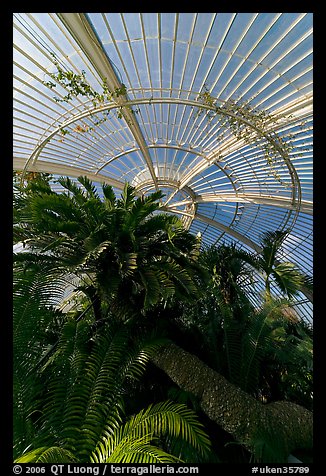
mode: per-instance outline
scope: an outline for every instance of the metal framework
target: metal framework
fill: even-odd
[[[259,239],[263,231],[287,228],[290,232],[285,242],[284,259],[297,263],[307,274],[312,274],[312,218],[313,214],[312,149],[313,120],[312,101],[312,13],[14,13],[14,131],[13,166],[15,170],[44,172],[75,177],[86,175],[98,185],[103,182],[110,184],[119,192],[128,180],[142,194],[161,188],[165,192],[164,206],[167,211],[178,214],[193,233],[201,233],[205,244],[236,241],[245,248],[260,252]],[[291,134],[292,150],[286,154],[279,147],[279,154],[272,167],[266,161],[262,147],[255,141],[240,140],[222,124],[219,115],[210,115],[214,107],[198,100],[202,91],[208,91],[211,98],[222,105],[232,100],[239,104],[247,102],[253,107],[267,111],[273,118],[267,129],[258,132],[268,140],[273,141],[273,133],[286,137]],[[100,92],[104,80],[111,91],[126,85],[127,94],[103,104],[94,105],[89,97],[78,95],[70,101],[63,100],[67,92],[58,80],[53,90],[46,85],[55,71],[54,57],[63,70],[84,75],[92,88]],[[297,300],[296,309],[301,318],[311,321],[312,316],[312,295],[307,293]],[[241,119],[256,133],[258,127],[249,119]],[[256,295],[262,288],[261,280],[257,276]],[[229,116],[238,117],[236,112],[228,111]]]

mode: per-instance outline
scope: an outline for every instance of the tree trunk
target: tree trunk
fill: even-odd
[[[275,402],[268,404],[263,404],[250,395],[228,381],[221,375],[210,368],[197,357],[185,351],[173,343],[164,345],[152,360],[155,365],[161,369],[181,388],[192,393],[198,398],[201,408],[208,417],[229,433],[239,442],[258,455],[259,451],[254,442],[265,440],[265,445],[270,446],[277,444],[277,451],[282,454],[283,463],[287,460],[287,456],[295,449],[303,448],[307,449],[312,448],[312,433],[313,419],[310,411],[296,404],[284,401]]]

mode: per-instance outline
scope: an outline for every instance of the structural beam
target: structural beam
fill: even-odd
[[[262,204],[260,205],[274,206],[291,210],[297,210],[299,206],[301,212],[311,215],[313,215],[313,202],[301,200],[297,207],[291,198],[260,194],[237,193],[233,192],[226,192],[217,194],[213,193],[204,193],[200,195],[196,195],[193,200],[185,200],[179,201],[167,206],[167,208],[173,208],[179,206],[185,206],[192,203],[207,203],[226,202],[247,203]]]
[[[195,218],[222,231],[227,234],[231,236],[237,240],[245,244],[255,251],[260,254],[262,252],[262,248],[254,242],[243,235],[237,232],[231,228],[220,223],[197,212],[195,215]]]
[[[87,170],[60,164],[54,164],[53,162],[39,161],[35,163],[30,163],[26,169],[26,159],[15,157],[13,159],[13,170],[25,170],[36,172],[41,172],[74,177],[87,176],[90,180],[111,185],[118,189],[123,190],[124,186],[124,182],[96,173],[85,171]],[[262,248],[254,242],[231,228],[224,225],[206,216],[196,213],[193,217],[193,215],[174,208],[178,203],[176,203],[171,206],[162,206],[161,211],[165,210],[173,212],[177,214],[188,216],[192,219],[196,219],[216,228],[245,244],[258,253],[261,254]],[[313,303],[313,294],[308,290],[303,289],[302,293]],[[194,203],[192,200],[180,202],[179,205],[181,204]]]
[[[87,176],[90,180],[102,183],[105,183],[119,189],[123,190],[124,186],[124,182],[108,177],[104,175],[92,172],[76,167],[66,165],[59,163],[55,164],[54,162],[38,161],[34,163],[30,163],[26,168],[26,160],[21,158],[13,157],[13,169],[18,170],[36,172],[40,172],[58,175],[62,176],[66,176],[78,178],[80,176]]]
[[[84,13],[58,13],[57,15],[65,26],[102,79],[106,81],[108,88],[113,91],[122,87],[122,85],[114,70],[110,60],[102,46],[101,42],[95,33],[87,17]],[[157,180],[152,161],[144,138],[139,125],[132,110],[127,105],[128,98],[122,95],[115,99],[119,106],[122,106],[122,113],[131,132],[142,153],[148,167],[156,189],[158,189]]]

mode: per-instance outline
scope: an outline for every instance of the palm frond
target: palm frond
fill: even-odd
[[[113,461],[115,462],[122,461],[124,448],[129,446],[130,441],[136,441],[146,445],[155,438],[160,436],[167,435],[171,438],[177,438],[180,436],[201,454],[206,454],[210,449],[210,441],[204,430],[202,425],[197,418],[196,414],[185,405],[174,403],[170,401],[166,401],[152,405],[133,416],[122,426],[118,428],[110,438],[104,438],[102,442],[98,445],[92,455],[93,461],[102,462]],[[128,461],[130,458],[130,448],[128,448]],[[165,452],[164,457],[170,457]],[[176,457],[172,458],[176,461]]]
[[[39,402],[43,392],[43,383],[38,371],[38,362],[46,352],[51,344],[49,330],[53,323],[63,315],[52,307],[57,299],[62,299],[63,288],[54,281],[48,280],[46,274],[40,273],[19,273],[15,270],[14,277],[13,302],[13,344],[14,404],[13,408],[14,450],[16,455],[21,453],[28,442],[32,440],[38,428],[38,421],[41,414]],[[49,302],[49,292],[52,297],[52,306]]]
[[[152,336],[140,340],[137,345],[131,343],[127,324],[117,331],[110,330],[108,326],[102,327],[89,343],[91,325],[83,321],[68,320],[64,327],[56,350],[43,367],[43,371],[48,377],[48,387],[47,396],[43,405],[43,425],[35,441],[39,445],[62,446],[73,453],[81,461],[88,461],[89,456],[102,436],[111,434],[121,424],[123,411],[122,395],[130,379],[138,379],[142,374],[149,359],[163,341]]]
[[[95,186],[90,179],[86,176],[79,176],[77,180],[78,180],[79,183],[83,185],[83,186],[87,192],[87,197],[96,199],[97,200],[101,199],[100,198],[97,192],[97,190]]]
[[[137,235],[147,237],[155,237],[159,238],[162,236],[162,232],[164,232],[166,238],[166,228],[171,226],[181,221],[176,216],[169,215],[162,213],[158,213],[158,214],[151,216],[150,219],[140,223],[137,228]]]
[[[126,217],[125,228],[129,230],[134,230],[142,223],[147,219],[152,219],[151,214],[160,207],[158,203],[157,204],[157,199],[163,195],[160,193],[156,193],[146,197],[140,197],[133,202],[128,215]]]
[[[254,392],[257,387],[260,375],[261,367],[261,363],[263,359],[275,346],[275,340],[273,334],[273,326],[278,325],[275,320],[275,315],[279,315],[282,304],[278,301],[271,301],[260,310],[252,314],[245,333],[243,337],[243,347],[240,385],[243,390],[250,392]]]
[[[146,269],[146,268],[139,272],[145,291],[144,309],[149,309],[157,303],[161,296],[161,290],[160,283],[157,277],[157,273],[152,269]]]
[[[71,194],[75,202],[79,204],[80,205],[84,204],[87,199],[85,194],[79,185],[71,180],[69,177],[60,177],[55,181],[58,183],[65,189],[68,190]]]
[[[83,321],[77,322],[72,319],[68,319],[63,327],[59,341],[54,353],[43,366],[42,371],[47,381],[47,393],[43,405],[43,425],[36,439],[39,446],[43,444],[54,446],[64,441],[66,449],[75,452],[75,446],[79,436],[78,423],[83,419],[84,402],[87,398],[87,390],[80,383],[84,377],[85,367],[85,361],[89,352],[88,345],[91,327],[87,322]],[[76,385],[80,385],[80,393],[76,399],[74,393]]]
[[[276,230],[274,231],[267,231],[263,233],[262,234],[260,238],[260,243],[262,247],[270,250],[274,253],[274,249],[276,253],[280,248],[285,239],[289,232],[289,230]]]
[[[281,249],[282,244],[288,234],[287,230],[278,230],[274,231],[267,231],[262,234],[260,238],[260,244],[262,248],[261,256],[258,257],[259,267],[269,276],[272,272],[275,265],[277,261],[278,255]]]
[[[114,209],[116,201],[116,197],[113,190],[113,187],[107,184],[102,184],[102,189],[105,200],[105,204],[106,208],[110,211],[113,209]]]
[[[307,280],[304,275],[293,263],[287,262],[283,262],[275,265],[273,272],[273,276],[279,287],[282,292],[290,297],[295,295],[302,289],[304,285]]]
[[[107,440],[97,446],[96,450],[92,453],[91,462],[96,463],[167,463],[181,463],[180,459],[151,444],[152,435],[145,435],[141,437],[127,436],[119,440],[115,439],[109,443]]]
[[[131,186],[128,182],[126,182],[120,199],[117,200],[117,205],[125,210],[129,210],[133,203],[135,196],[135,188]]]
[[[74,454],[63,448],[54,446],[52,447],[41,447],[24,454],[15,460],[14,463],[76,463],[79,461],[75,458]]]

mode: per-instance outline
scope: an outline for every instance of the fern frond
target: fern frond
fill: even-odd
[[[145,435],[138,438],[133,436],[123,438],[119,441],[112,439],[110,443],[107,441],[100,443],[92,454],[91,458],[91,462],[98,463],[161,463],[178,463],[182,461],[175,456],[167,453],[162,449],[150,444],[153,435]]]
[[[77,456],[82,460],[88,457],[103,434],[111,435],[121,422],[122,404],[121,397],[129,379],[137,379],[141,376],[150,357],[161,343],[161,339],[156,339],[150,336],[146,339],[142,339],[138,344],[131,344],[127,325],[117,331],[113,332],[106,326],[94,339],[92,351],[87,360],[84,372],[83,381],[75,385],[73,402],[78,400],[81,387],[85,389],[85,398],[82,421],[79,427],[81,431],[79,439]],[[75,414],[72,406],[71,415]]]
[[[13,463],[78,463],[78,461],[74,455],[74,454],[63,448],[54,446],[52,447],[44,447],[38,448],[27,453],[17,458]]]
[[[180,436],[201,454],[207,453],[210,448],[210,442],[201,424],[198,420],[195,413],[184,405],[174,403],[170,401],[166,401],[154,405],[150,405],[147,409],[141,411],[131,418],[122,426],[118,428],[110,438],[104,438],[96,448],[92,455],[93,460],[99,462],[119,462],[136,461],[140,456],[138,453],[143,446],[147,447],[148,444],[157,437],[167,435],[171,438],[177,438]],[[164,458],[162,462],[168,458],[170,462],[176,462],[178,458],[156,449],[156,457]],[[154,460],[148,459],[140,459],[141,462],[151,462]],[[150,458],[149,453],[146,458]]]
[[[42,371],[48,378],[48,389],[43,406],[43,425],[37,439],[40,444],[55,445],[64,441],[66,449],[75,452],[76,445],[80,437],[79,428],[83,418],[85,405],[88,400],[89,389],[82,384],[85,371],[85,362],[89,351],[88,344],[91,329],[90,324],[84,321],[77,322],[72,319],[68,319],[64,326],[55,352],[43,367]],[[79,390],[76,397],[76,386]]]
[[[141,411],[127,422],[124,428],[124,433],[138,435],[143,433],[147,434],[151,433],[157,435],[167,434],[172,437],[177,437],[180,435],[198,451],[204,453],[210,449],[210,442],[204,430],[195,413],[185,405],[176,403],[169,401],[165,401],[159,403],[150,405],[147,409]]]
[[[65,285],[57,281],[52,281],[44,272],[34,273],[28,272],[22,273],[15,270],[14,275],[13,298],[13,361],[14,383],[14,418],[13,422],[14,432],[14,442],[15,454],[19,454],[33,438],[39,427],[39,418],[41,414],[40,400],[45,387],[38,370],[38,363],[51,344],[51,336],[49,331],[58,320],[63,318],[62,313],[52,307],[62,299],[63,292]],[[49,293],[52,299],[49,300]]]

